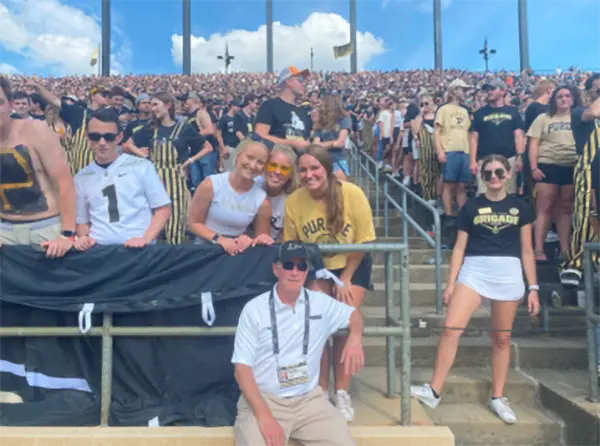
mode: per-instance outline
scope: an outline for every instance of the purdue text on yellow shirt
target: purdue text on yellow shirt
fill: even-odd
[[[325,204],[313,200],[305,188],[298,189],[287,198],[285,205],[284,227],[283,234],[284,240],[299,240],[306,243],[327,244],[357,244],[371,242],[376,238],[374,229],[372,211],[365,195],[360,188],[350,182],[342,182],[342,192],[344,203],[343,230],[335,236],[330,232],[327,226],[327,212]],[[348,254],[323,254],[324,266],[330,270],[342,269],[346,266]]]

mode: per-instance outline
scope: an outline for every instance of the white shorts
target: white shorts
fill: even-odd
[[[525,296],[525,288],[521,260],[514,257],[498,257],[474,256],[472,257],[465,257],[459,275],[457,282],[465,285],[477,292],[481,297],[493,300],[504,301],[519,301]]]

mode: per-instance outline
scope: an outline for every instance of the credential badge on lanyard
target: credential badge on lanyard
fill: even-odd
[[[304,288],[305,306],[304,325],[303,348],[303,361],[298,363],[281,367],[279,363],[279,352],[280,354],[279,344],[277,322],[275,307],[275,302],[274,291],[272,288],[269,298],[269,303],[271,328],[273,351],[275,358],[279,383],[281,388],[285,388],[307,383],[310,377],[308,371],[307,361],[309,341],[310,321],[310,303],[307,291]]]

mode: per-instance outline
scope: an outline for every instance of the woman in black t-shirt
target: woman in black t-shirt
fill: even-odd
[[[530,207],[520,198],[507,195],[505,186],[511,175],[509,162],[504,156],[491,155],[482,160],[481,176],[486,186],[486,193],[468,201],[460,211],[457,221],[458,234],[451,261],[447,288],[444,293],[444,301],[449,305],[444,328],[439,343],[433,377],[430,384],[411,387],[411,395],[430,407],[435,408],[440,402],[440,393],[455,358],[460,337],[473,313],[485,298],[491,300],[492,320],[492,396],[489,406],[507,424],[516,423],[516,417],[503,393],[509,367],[511,332],[517,309],[525,293],[523,268],[529,285],[528,302],[529,313],[533,316],[539,312],[539,299],[533,248],[531,225],[536,218]]]

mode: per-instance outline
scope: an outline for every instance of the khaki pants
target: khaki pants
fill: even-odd
[[[515,163],[516,157],[512,157],[507,159],[511,168],[511,176],[510,180],[506,184],[506,188],[507,194],[512,195],[517,194],[517,180],[518,174],[515,170]],[[481,169],[482,163],[481,159],[478,163],[477,186],[478,184],[477,192],[477,196],[484,194],[487,190],[487,188],[481,177]]]
[[[346,422],[339,411],[329,402],[321,388],[317,386],[314,390],[305,395],[288,398],[277,397],[270,395],[262,395],[274,417],[282,427],[285,433],[285,443],[293,439],[307,446],[350,446],[355,445]],[[257,421],[251,408],[243,396],[241,396],[238,405],[238,413],[234,427],[236,446],[264,446],[266,443],[259,429]]]
[[[41,250],[40,244],[45,241],[54,240],[59,237],[61,230],[61,222],[60,215],[43,220],[30,223],[11,223],[4,221],[0,223],[0,245],[28,245]]]

